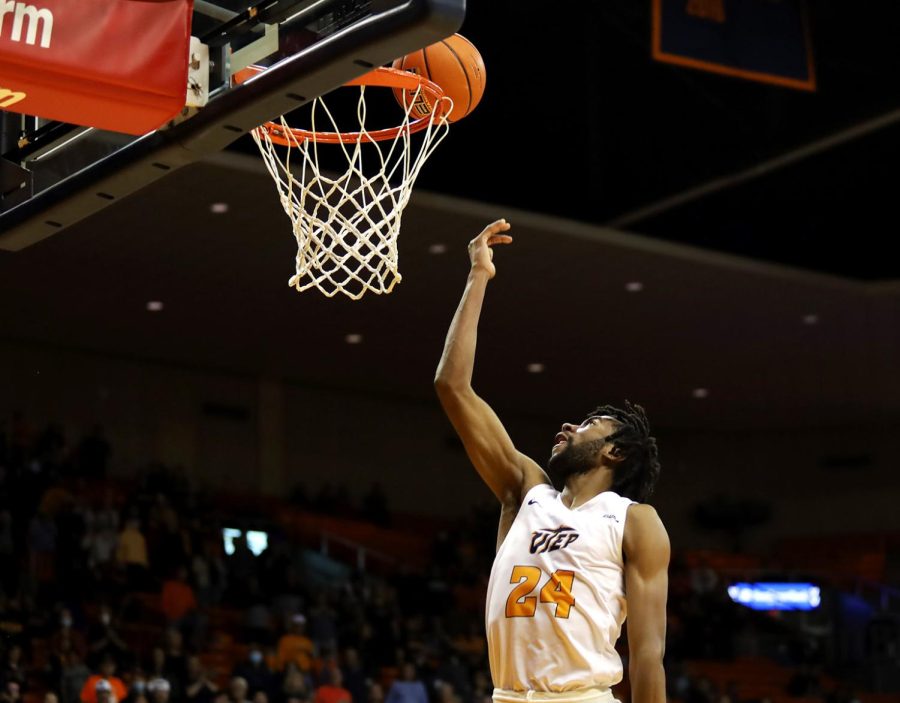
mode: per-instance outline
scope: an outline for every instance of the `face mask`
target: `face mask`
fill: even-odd
[[[263,653],[257,650],[255,650],[250,652],[249,657],[250,661],[254,664],[258,664],[262,662],[263,658]]]
[[[146,685],[144,681],[138,680],[133,683],[132,687],[134,691],[138,694],[143,694],[146,688]]]
[[[111,619],[109,614],[105,613],[101,615],[100,620],[103,625],[107,625],[110,623]]]
[[[73,622],[71,618],[69,617],[63,617],[61,620],[61,624],[63,628],[69,628],[72,626]]]

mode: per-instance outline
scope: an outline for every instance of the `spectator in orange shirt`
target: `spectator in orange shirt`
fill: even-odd
[[[128,692],[127,688],[121,679],[115,676],[115,661],[110,657],[106,657],[101,661],[100,673],[90,676],[83,686],[80,697],[82,703],[119,703],[127,697]]]
[[[187,570],[183,565],[177,569],[174,577],[164,581],[161,594],[161,608],[169,624],[179,626],[198,607],[194,592],[187,580]]]
[[[278,669],[283,671],[288,662],[294,662],[302,672],[307,673],[311,670],[314,649],[312,641],[305,634],[306,617],[301,614],[296,614],[291,617],[288,631],[278,641],[277,661]]]
[[[328,667],[323,672],[323,679],[327,682],[317,688],[315,694],[314,703],[352,703],[352,696],[346,688],[343,688],[343,681],[341,671],[335,667]]]

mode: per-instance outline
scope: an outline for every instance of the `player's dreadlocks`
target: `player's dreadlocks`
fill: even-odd
[[[606,438],[608,442],[612,442],[624,458],[616,467],[611,490],[623,496],[639,502],[646,502],[652,494],[660,472],[656,439],[650,435],[649,423],[643,407],[626,401],[624,409],[608,405],[598,407],[588,417],[610,416],[622,426]]]

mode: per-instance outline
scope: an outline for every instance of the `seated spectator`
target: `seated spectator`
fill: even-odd
[[[246,680],[245,680],[240,677],[233,677],[229,684],[229,694],[228,698],[231,703],[251,703],[247,698],[247,693],[248,689]]]
[[[469,700],[470,689],[468,671],[461,661],[459,656],[451,651],[448,655],[441,657],[442,661],[434,672],[434,677],[440,681],[449,685],[451,690],[446,692],[438,691],[438,698],[445,697],[449,699],[458,698]],[[450,699],[445,703],[451,703]]]
[[[74,627],[74,620],[70,609],[64,608],[60,614],[59,626],[49,639],[49,653],[54,666],[58,672],[59,662],[64,652],[75,651],[83,658],[87,651],[87,644],[85,636]]]
[[[213,703],[218,691],[217,687],[208,677],[199,657],[195,656],[190,656],[187,662],[187,676],[184,700],[188,703]]]
[[[314,703],[352,703],[352,695],[347,689],[343,687],[343,681],[340,669],[336,668],[331,668],[323,670],[323,684],[318,687],[315,692]]]
[[[149,703],[147,687],[147,681],[143,669],[138,665],[132,673],[131,680],[129,684],[129,692],[125,703],[139,703],[142,699],[144,703]]]
[[[21,699],[21,689],[19,684],[14,681],[10,681],[0,686],[0,703],[20,703]]]
[[[437,703],[461,703],[461,698],[457,695],[453,685],[446,681],[437,682]]]
[[[470,700],[480,702],[486,699],[490,700],[492,698],[493,686],[489,673],[482,669],[479,669],[474,672],[472,690]]]
[[[428,703],[429,699],[423,682],[418,677],[415,667],[412,663],[406,662],[402,668],[402,678],[397,680],[392,684],[385,700],[385,703]]]
[[[367,703],[384,703],[384,694],[382,686],[377,683],[373,683],[369,686],[367,700],[366,698]]]
[[[356,649],[349,648],[344,651],[343,663],[341,667],[342,678],[346,689],[350,692],[352,700],[356,703],[365,703],[367,699],[367,677],[360,661],[359,655]]]
[[[61,654],[61,664],[59,685],[62,699],[62,703],[79,703],[81,692],[91,675],[90,670],[76,651],[70,650]]]
[[[160,646],[156,646],[151,650],[151,654],[149,664],[147,668],[147,673],[150,678],[165,678],[167,673],[166,664],[166,652],[164,648]]]
[[[82,690],[80,696],[81,703],[118,703],[127,697],[128,691],[122,680],[115,676],[115,662],[110,658],[105,658],[101,665],[101,673],[89,677]]]
[[[23,651],[22,646],[18,644],[13,644],[9,649],[4,660],[0,666],[0,685],[5,691],[8,683],[16,683],[18,693],[25,687],[27,679],[27,674],[24,662]]]
[[[180,693],[183,689],[187,678],[187,662],[188,658],[183,647],[183,638],[180,631],[174,628],[168,628],[165,634],[165,655],[163,669],[163,676],[171,685],[174,690]]]
[[[123,666],[129,657],[128,647],[116,630],[113,623],[112,613],[109,607],[104,605],[100,608],[99,621],[89,630],[88,645],[88,663],[96,666],[104,659],[108,657],[113,659],[117,666]]]
[[[243,678],[247,682],[249,694],[253,695],[262,690],[270,697],[274,694],[276,686],[274,674],[266,662],[263,651],[258,644],[254,643],[250,645],[247,659],[237,665],[232,673],[233,677]]]
[[[313,643],[305,634],[306,617],[301,614],[296,614],[291,617],[288,627],[288,631],[279,639],[277,653],[278,669],[283,671],[289,662],[294,662],[302,672],[307,672],[311,670],[314,651]]]
[[[147,684],[147,691],[149,695],[150,703],[169,703],[171,691],[171,685],[166,679],[160,678],[153,678]]]
[[[111,489],[107,488],[103,498],[103,504],[86,510],[84,517],[87,533],[85,537],[85,549],[87,553],[89,565],[94,571],[96,576],[101,578],[107,575],[109,565],[113,562],[119,540],[119,513],[115,506],[115,495]]]
[[[307,701],[311,700],[312,696],[312,683],[308,674],[301,671],[295,662],[289,662],[286,666],[282,683],[282,697],[286,699],[291,697],[300,698]]]

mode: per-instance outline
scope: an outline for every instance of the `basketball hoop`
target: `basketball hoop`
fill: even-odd
[[[346,84],[360,88],[357,110],[359,132],[341,132],[322,97],[313,100],[310,129],[290,128],[283,116],[276,122],[267,122],[251,132],[268,170],[275,182],[281,204],[291,221],[298,246],[295,274],[288,283],[300,292],[315,286],[329,298],[340,292],[357,301],[368,291],[386,295],[403,279],[398,269],[398,239],[401,217],[421,167],[449,131],[446,116],[452,109],[452,102],[437,84],[409,71],[380,67]],[[387,87],[402,91],[405,111],[400,126],[374,130],[366,129],[366,87]],[[325,174],[319,163],[319,144],[334,145],[330,153],[341,152],[347,170],[333,178]],[[239,83],[266,69],[253,65],[234,76]],[[332,131],[317,130],[317,113],[321,107]],[[412,134],[422,133],[420,145],[414,147]],[[292,159],[297,165],[297,175],[291,169]],[[405,96],[413,96],[407,106]]]

